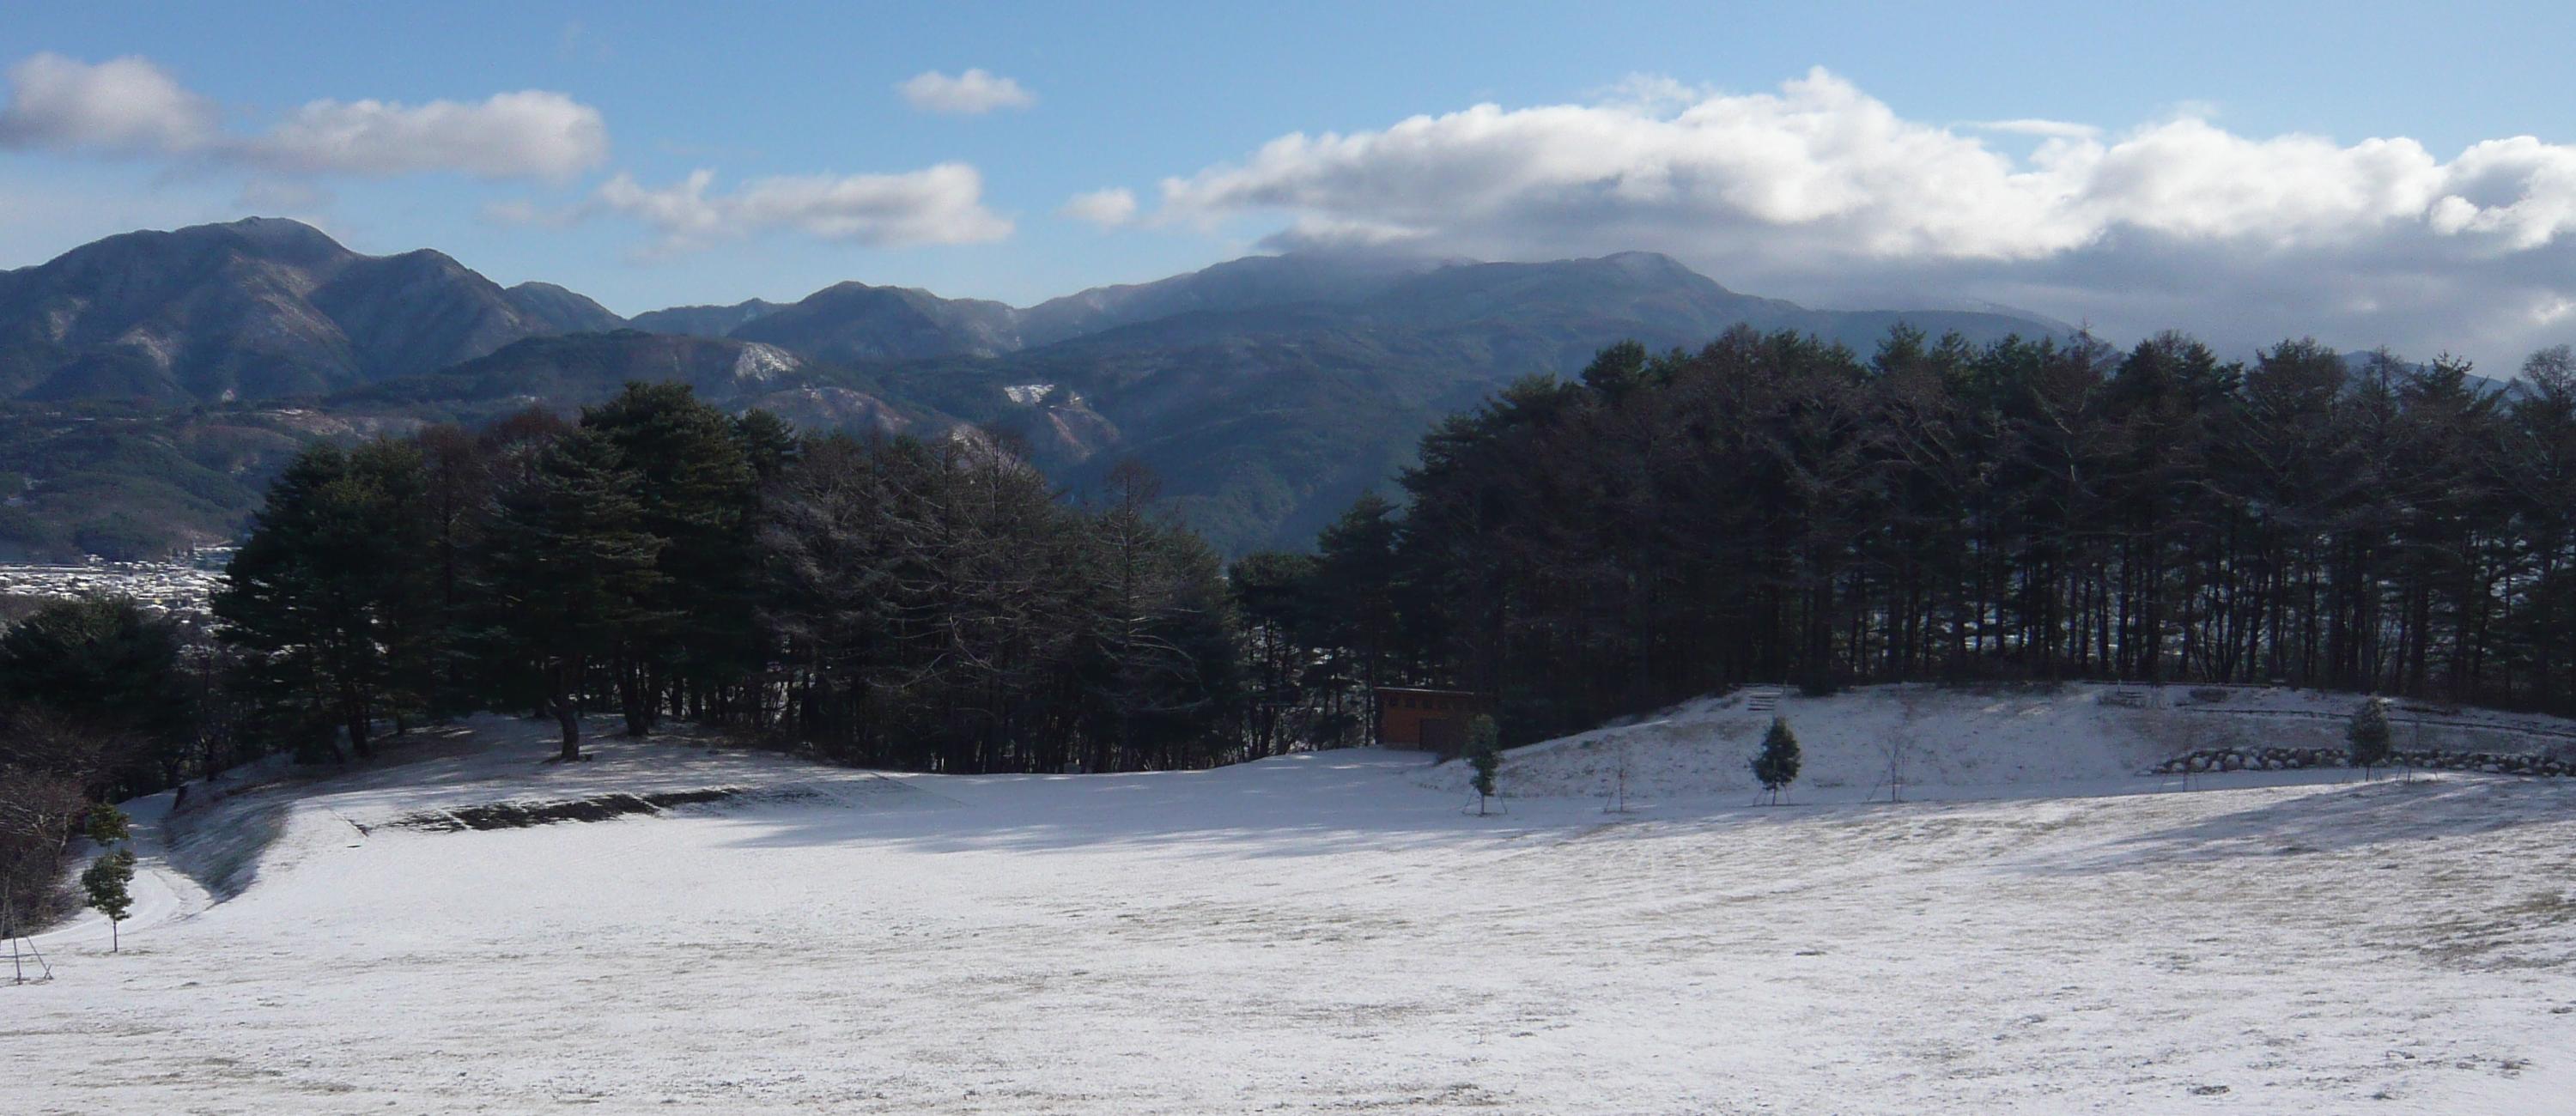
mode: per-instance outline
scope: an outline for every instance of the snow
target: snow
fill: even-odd
[[[766,382],[781,374],[792,373],[800,367],[800,361],[790,352],[767,344],[753,342],[743,344],[732,371],[732,378],[738,381]]]
[[[1979,798],[2136,792],[2139,773],[2156,762],[2197,749],[2265,745],[2339,749],[2356,699],[2350,695],[2265,687],[2149,687],[2069,683],[1960,689],[1918,685],[1874,686],[1819,699],[1777,690],[1776,710],[1757,711],[1745,692],[1694,701],[1636,721],[1508,751],[1500,775],[1506,793],[1520,797],[1608,799],[1624,764],[1629,801],[1743,799],[1758,788],[1748,767],[1774,715],[1787,719],[1801,743],[1803,770],[1794,794],[1802,802],[1890,800],[1890,747],[1900,751],[1903,798]],[[2449,713],[2403,705],[2391,718],[2400,748],[2527,753],[2576,748],[2576,722],[2552,717],[2470,710]],[[1455,761],[1425,772],[1423,785],[1464,793],[1470,773]],[[2271,783],[2338,781],[2347,771],[2277,772]],[[2123,697],[2144,703],[2136,709],[2116,703]]]
[[[1926,775],[2014,788],[1979,800],[1749,807],[1739,792],[1608,815],[1589,794],[1515,799],[1485,819],[1417,753],[1359,750],[1296,755],[1206,773],[948,778],[848,770],[674,738],[597,742],[594,762],[551,765],[544,725],[491,717],[408,745],[380,767],[331,777],[245,771],[142,833],[146,874],[169,883],[175,902],[128,923],[121,957],[71,927],[48,938],[56,981],[0,990],[10,1112],[672,1111],[1197,1113],[1272,1110],[1567,1112],[2547,1112],[2576,1084],[2576,897],[2565,868],[2576,830],[2576,785],[2478,776],[2275,785],[2254,774],[2195,778],[2193,791],[2119,771],[2134,741],[2054,737],[2114,718],[2101,704],[2004,704]],[[597,822],[441,833],[394,823],[462,806],[716,788],[732,799]],[[1899,696],[1862,694],[1827,702],[1784,701],[1821,774],[1845,767],[1835,725],[1885,723]],[[2076,798],[2057,791],[2114,779],[2132,793]],[[187,899],[177,868],[211,881]]]
[[[1035,383],[1019,385],[1008,385],[1003,388],[1005,395],[1012,403],[1020,405],[1034,405],[1043,401],[1057,386],[1052,383]]]

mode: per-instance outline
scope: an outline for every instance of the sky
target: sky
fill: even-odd
[[[2238,355],[2293,335],[2424,358],[2448,350],[2504,375],[2534,347],[2576,341],[2576,6],[2306,4],[2015,5],[1546,3],[1058,4],[127,4],[0,3],[0,268],[35,264],[102,235],[255,215],[303,218],[369,254],[435,246],[501,282],[560,282],[626,314],[669,305],[793,298],[848,279],[1026,304],[1103,283],[1144,281],[1252,253],[1359,249],[1524,260],[1661,250],[1737,290],[1836,308],[2004,304],[2091,326],[2117,341],[2178,327]]]

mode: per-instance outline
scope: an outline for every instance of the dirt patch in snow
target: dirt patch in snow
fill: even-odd
[[[563,822],[596,822],[634,814],[657,814],[675,807],[721,802],[744,796],[743,788],[722,787],[693,790],[649,793],[612,793],[579,799],[544,801],[509,801],[415,812],[398,818],[389,824],[394,827],[436,832],[526,828]]]

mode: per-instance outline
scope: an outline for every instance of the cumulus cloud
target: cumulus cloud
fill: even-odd
[[[381,177],[443,170],[494,179],[527,178],[564,181],[606,160],[609,140],[601,113],[558,92],[528,91],[498,94],[480,102],[433,101],[415,106],[372,100],[316,100],[298,107],[261,132],[242,134],[225,128],[218,108],[147,59],[129,56],[94,65],[52,54],[38,54],[9,69],[9,98],[0,111],[0,147],[128,156],[154,156],[240,166],[274,174],[340,174]]]
[[[1089,222],[1107,228],[1124,225],[1133,219],[1140,205],[1133,191],[1125,188],[1110,188],[1075,195],[1058,210],[1061,215]]]
[[[935,71],[924,72],[898,84],[896,89],[908,103],[918,110],[950,114],[977,115],[1003,108],[1025,108],[1035,103],[1035,97],[1014,80],[975,67],[955,76]]]
[[[648,187],[623,172],[598,188],[589,209],[627,216],[661,232],[663,251],[694,249],[718,240],[779,228],[874,247],[979,243],[1003,239],[1012,233],[1012,221],[987,210],[981,202],[982,179],[975,167],[961,163],[945,163],[909,173],[769,177],[751,180],[728,194],[714,191],[714,172],[700,168],[682,181],[660,188]]]
[[[219,134],[220,115],[214,103],[181,87],[171,76],[146,59],[128,56],[93,65],[45,52],[28,58],[8,69],[9,99],[0,110],[0,146],[124,154],[197,150]]]
[[[2520,137],[2479,143],[2445,162],[2411,139],[2238,136],[2195,114],[2113,131],[2041,118],[1944,127],[1914,120],[1821,68],[1770,92],[1730,95],[1637,78],[1596,103],[1507,109],[1490,104],[1403,120],[1378,131],[1281,136],[1240,160],[1163,181],[1157,220],[1208,223],[1260,214],[1287,220],[1273,246],[1394,245],[1495,258],[1540,258],[1638,248],[1667,250],[1741,287],[1831,303],[1912,290],[1918,297],[1991,298],[2131,332],[2182,325],[2243,346],[2311,330],[2348,345],[2483,349],[2497,360],[2568,317],[2576,270],[2576,148]],[[2039,138],[2025,155],[1993,149],[1981,134],[1994,130]]]
[[[413,107],[373,100],[312,102],[294,111],[267,133],[238,145],[243,156],[270,166],[296,170],[384,176],[433,171],[454,171],[486,178],[531,177],[563,182],[604,162],[609,149],[605,125],[598,111],[557,92],[524,91],[498,94],[478,103],[435,101]]]

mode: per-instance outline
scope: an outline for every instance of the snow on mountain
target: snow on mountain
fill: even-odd
[[[758,343],[745,343],[736,359],[733,370],[733,378],[738,381],[767,381],[779,375],[793,372],[801,367],[801,363],[793,354],[774,346]]]

